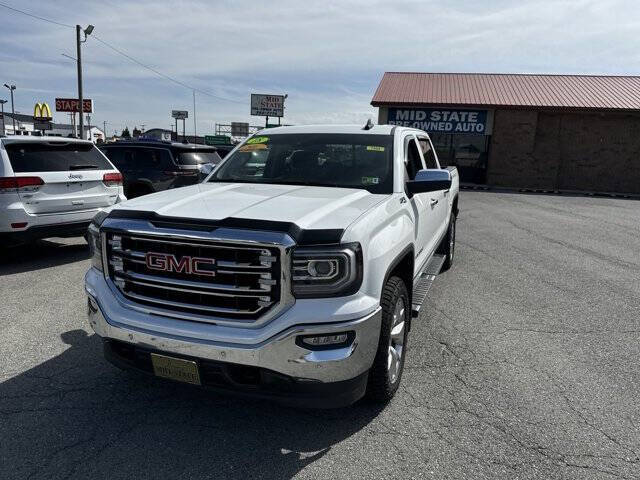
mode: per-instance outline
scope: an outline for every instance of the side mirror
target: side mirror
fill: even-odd
[[[407,182],[407,191],[411,194],[423,193],[450,189],[452,182],[449,170],[433,169],[427,169],[418,171],[414,180]]]

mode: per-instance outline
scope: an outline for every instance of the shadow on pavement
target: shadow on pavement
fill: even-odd
[[[32,243],[9,247],[0,247],[0,276],[11,274],[22,273],[37,270],[44,268],[59,266],[83,260],[88,259],[90,254],[88,244],[81,238],[71,240],[65,238],[65,243],[61,243],[51,240],[39,240]]]
[[[241,399],[117,370],[102,358],[102,341],[95,335],[90,336],[83,330],[73,330],[60,335],[69,348],[60,355],[14,377],[0,382],[0,478],[155,478],[228,478],[235,475],[244,478],[290,478],[306,466],[318,460],[335,444],[359,431],[377,416],[382,408],[361,404],[347,409],[316,411],[290,409],[267,402]]]

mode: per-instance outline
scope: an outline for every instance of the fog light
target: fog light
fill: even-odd
[[[323,335],[315,335],[299,336],[296,343],[300,346],[307,348],[313,349],[334,348],[349,345],[355,335],[354,332],[343,332],[341,333]]]

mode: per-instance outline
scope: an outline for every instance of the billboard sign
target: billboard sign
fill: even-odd
[[[491,124],[489,112],[485,110],[439,108],[399,108],[389,107],[387,123],[393,125],[397,125],[421,129],[429,133],[470,134],[491,135]]]
[[[251,94],[251,115],[254,116],[277,117],[284,117],[284,105],[285,95]]]
[[[55,100],[56,112],[79,112],[79,100],[72,98],[56,98]],[[83,99],[83,113],[93,113],[93,104],[91,99]]]
[[[180,120],[184,120],[188,118],[188,111],[174,110],[172,110],[172,118]]]
[[[232,122],[231,125],[231,136],[245,137],[249,135],[249,123],[239,122]]]

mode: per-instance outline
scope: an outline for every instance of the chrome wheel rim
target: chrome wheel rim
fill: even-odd
[[[402,358],[404,351],[404,334],[406,322],[406,305],[403,297],[400,297],[397,301],[395,306],[391,324],[391,329],[388,348],[388,359],[387,366],[389,375],[390,383],[395,383],[399,377]]]

